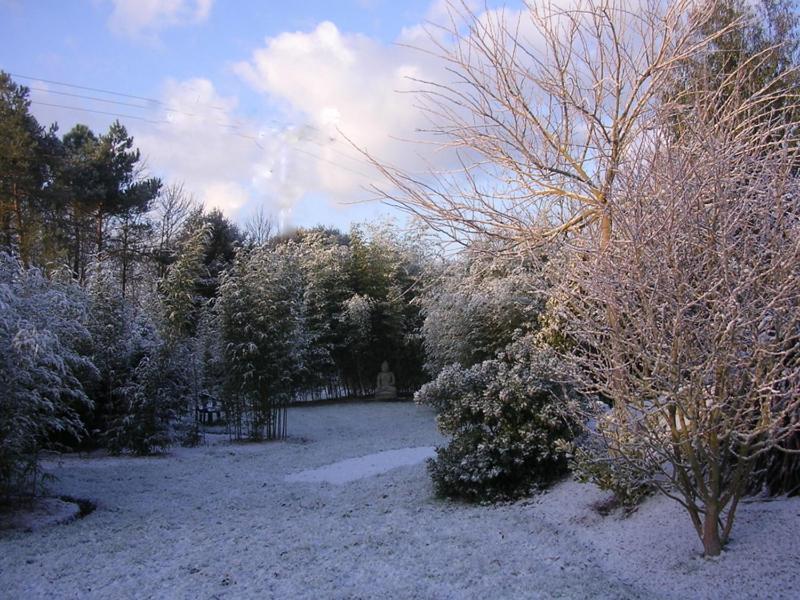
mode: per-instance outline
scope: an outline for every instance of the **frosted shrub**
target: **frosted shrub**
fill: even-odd
[[[614,506],[621,505],[627,514],[632,512],[646,497],[654,492],[655,488],[640,471],[632,467],[628,460],[611,452],[600,440],[597,436],[592,436],[583,441],[575,450],[569,466],[577,480],[584,483],[589,482],[593,483],[601,489],[612,492]]]
[[[437,449],[437,457],[428,463],[437,493],[443,496],[458,497],[473,501],[511,499],[523,496],[550,483],[566,473],[568,448],[579,426],[572,416],[577,397],[568,382],[569,378],[561,363],[549,349],[537,346],[529,335],[512,344],[496,359],[488,360],[467,369],[454,365],[444,368],[436,380],[424,386],[416,395],[416,402],[433,406],[439,411],[437,422],[441,432],[453,437],[447,446]]]
[[[74,439],[84,432],[77,410],[90,404],[80,381],[95,375],[95,368],[85,355],[90,339],[84,324],[86,319],[85,299],[77,286],[48,279],[37,269],[24,269],[13,257],[0,253],[0,498],[26,493],[35,493],[38,480],[38,452],[55,435]]]
[[[172,443],[172,431],[178,407],[188,404],[190,357],[177,336],[166,341],[160,332],[168,327],[158,327],[158,321],[148,311],[125,298],[108,264],[100,262],[93,265],[88,285],[90,299],[91,329],[94,345],[93,359],[100,373],[99,380],[89,390],[96,408],[86,421],[94,435],[92,441],[103,445],[113,452],[129,451],[138,454],[149,454],[162,450]],[[155,299],[147,307],[154,313],[165,312]]]
[[[593,350],[575,356],[585,374],[586,390],[614,400],[608,421],[597,423],[602,441],[645,481],[682,504],[708,556],[717,556],[730,538],[739,504],[760,458],[789,445],[800,429],[800,341],[800,216],[797,211],[798,185],[796,132],[775,128],[775,142],[765,143],[769,136],[742,137],[741,120],[776,119],[762,98],[746,99],[735,118],[716,112],[724,104],[717,98],[702,98],[689,116],[696,121],[673,142],[669,137],[652,149],[651,167],[626,179],[610,206],[617,236],[600,252],[576,255],[572,267],[564,272],[563,288],[572,291],[572,301],[564,306],[564,321],[579,347]],[[665,114],[663,129],[669,130],[672,114]]]

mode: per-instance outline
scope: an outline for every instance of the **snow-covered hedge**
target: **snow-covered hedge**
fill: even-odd
[[[429,468],[439,495],[476,501],[518,498],[559,478],[567,471],[567,456],[570,443],[580,426],[573,416],[578,398],[569,383],[569,373],[551,350],[536,343],[533,336],[526,336],[508,347],[504,353],[467,369],[454,365],[444,368],[436,380],[424,386],[416,395],[416,402],[431,405],[439,411],[437,419],[440,430],[453,438],[447,446],[437,449],[437,458],[429,460]]]

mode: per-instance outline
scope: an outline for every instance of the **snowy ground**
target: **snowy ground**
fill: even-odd
[[[728,552],[714,562],[700,558],[698,541],[681,509],[669,500],[653,498],[627,520],[615,515],[601,517],[589,506],[604,496],[593,487],[567,481],[529,501],[497,506],[471,506],[434,499],[422,460],[440,440],[429,411],[407,403],[324,405],[290,409],[290,441],[252,445],[215,444],[193,449],[175,449],[165,458],[67,458],[48,467],[59,478],[54,493],[93,499],[99,508],[84,519],[31,532],[0,532],[0,598],[688,598],[795,598],[800,584],[800,499],[747,504],[742,507]],[[359,478],[341,477],[345,466]]]

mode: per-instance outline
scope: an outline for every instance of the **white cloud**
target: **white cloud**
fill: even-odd
[[[288,119],[303,122],[306,126],[282,132],[284,140],[289,143],[289,170],[302,166],[302,179],[297,182],[302,192],[320,191],[342,201],[351,201],[364,196],[363,185],[379,180],[375,171],[346,140],[345,136],[380,159],[410,170],[422,170],[425,161],[418,155],[423,148],[400,139],[419,138],[415,131],[425,126],[425,119],[416,106],[413,95],[405,93],[417,86],[408,78],[425,78],[430,61],[424,54],[395,45],[388,46],[361,34],[344,34],[332,22],[323,22],[310,32],[287,32],[267,39],[264,46],[254,51],[249,60],[235,65],[235,70],[244,80],[274,103],[283,107]]]
[[[385,181],[348,140],[382,162],[397,167],[405,172],[423,177],[432,170],[445,171],[459,167],[453,148],[441,146],[442,137],[428,133],[436,116],[420,109],[421,99],[415,91],[433,89],[422,82],[442,82],[453,85],[454,76],[446,70],[437,45],[452,43],[436,26],[417,25],[398,32],[397,44],[386,44],[362,34],[342,32],[333,22],[322,22],[310,31],[285,32],[269,38],[245,60],[234,65],[235,72],[253,88],[262,94],[269,105],[281,107],[288,121],[305,123],[304,127],[280,131],[282,157],[280,167],[288,192],[281,196],[289,204],[311,193],[322,194],[340,203],[351,202],[372,197],[363,189],[371,184],[384,185]],[[474,14],[481,18],[517,19],[521,12],[509,9],[490,10],[479,0],[467,0],[454,15],[457,22]],[[426,15],[427,24],[449,24],[448,4],[442,0],[433,0]]]
[[[248,190],[238,183],[231,181],[210,181],[200,192],[199,198],[205,207],[209,209],[217,208],[229,216],[238,212],[248,201],[250,196]]]
[[[169,27],[189,25],[202,23],[208,19],[214,0],[110,0],[114,6],[108,21],[109,27],[116,33],[136,38],[141,37],[153,37],[160,31]]]
[[[227,216],[235,217],[240,208],[258,191],[258,171],[261,155],[253,131],[253,125],[236,117],[237,98],[219,95],[211,82],[205,79],[193,79],[180,82],[170,80],[165,84],[162,103],[165,108],[162,122],[144,127],[137,126],[136,141],[152,170],[167,180],[182,181],[191,192],[208,207],[220,208]]]
[[[167,181],[180,181],[207,208],[217,208],[234,220],[240,220],[260,204],[283,223],[292,224],[293,209],[310,189],[306,182],[315,159],[309,156],[302,141],[310,130],[306,128],[264,127],[238,114],[237,97],[220,94],[210,80],[198,78],[182,81],[167,81],[160,100],[163,111],[157,124],[135,124],[135,139],[153,173]]]

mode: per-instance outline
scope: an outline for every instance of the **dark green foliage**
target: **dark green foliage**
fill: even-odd
[[[50,231],[53,217],[51,203],[52,197],[47,188],[52,182],[58,160],[60,142],[55,134],[55,126],[46,131],[29,112],[28,89],[14,83],[6,73],[0,71],[0,245],[6,252],[16,252],[27,267],[37,255],[47,256],[52,239],[37,235],[42,231]]]
[[[121,257],[123,269],[130,264],[132,225],[143,218],[162,185],[158,179],[140,177],[140,152],[133,147],[133,139],[119,122],[114,122],[105,134],[98,136],[84,125],[77,125],[64,136],[61,150],[62,156],[57,166],[53,186],[53,191],[61,221],[63,252],[77,277],[84,279],[89,264],[94,256],[105,254]],[[125,272],[121,275],[123,287],[127,285]],[[108,245],[112,238],[116,243]]]
[[[385,224],[369,227],[353,227],[350,232],[350,273],[353,295],[343,308],[348,331],[347,354],[341,362],[344,375],[352,389],[359,390],[361,394],[370,394],[375,384],[374,379],[385,359],[397,377],[401,392],[416,390],[424,381],[422,340],[419,332],[422,324],[421,312],[415,301],[419,291],[425,257],[422,253],[420,241],[411,236],[405,237],[392,227]],[[351,308],[358,308],[353,314]]]
[[[704,24],[701,34],[712,35],[722,31],[731,24],[739,22],[738,26],[728,29],[722,34],[716,37],[709,47],[692,63],[686,67],[686,78],[691,81],[708,78],[717,85],[733,87],[732,82],[726,80],[727,76],[744,66],[747,79],[747,92],[754,93],[771,83],[776,77],[788,72],[796,66],[800,44],[795,0],[720,0],[716,4],[712,18]],[[798,76],[793,73],[785,85]]]
[[[511,499],[524,496],[551,483],[566,473],[569,444],[580,427],[572,415],[577,396],[569,384],[566,371],[551,351],[534,343],[530,336],[510,345],[505,354],[467,369],[454,365],[443,369],[437,379],[421,388],[416,397],[417,402],[431,405],[439,411],[437,422],[441,431],[453,438],[447,446],[437,450],[437,458],[428,463],[437,493],[444,496],[461,498],[472,501]]]
[[[159,283],[159,290],[163,301],[164,319],[168,335],[173,341],[195,333],[199,316],[208,300],[202,295],[203,283],[207,279],[208,271],[204,259],[206,255],[211,233],[211,224],[203,224],[184,240],[175,260]]]
[[[231,266],[236,255],[237,249],[245,240],[238,227],[229,220],[217,208],[206,212],[201,207],[196,209],[186,220],[181,237],[185,244],[201,230],[207,231],[207,240],[205,245],[202,259],[203,267],[203,276],[196,282],[193,294],[206,299],[210,299],[216,297],[223,273]]]
[[[143,249],[140,242],[149,227],[146,215],[161,186],[159,179],[141,176],[141,157],[125,127],[115,121],[104,134],[97,135],[85,125],[76,125],[59,140],[55,127],[44,129],[29,112],[28,89],[15,84],[6,73],[0,72],[0,244],[5,251],[17,253],[25,265],[69,264],[76,276],[82,280],[91,261],[101,255],[117,260],[123,289],[127,288],[133,266]]]
[[[668,103],[673,103],[676,130],[691,125],[691,120],[696,118],[694,102],[709,90],[716,90],[716,106],[707,106],[701,109],[709,115],[719,110],[724,103],[740,104],[745,98],[758,99],[764,106],[757,116],[743,112],[739,118],[750,127],[772,128],[780,126],[794,127],[800,117],[795,92],[800,81],[797,69],[800,47],[800,31],[796,0],[719,0],[714,3],[712,16],[696,34],[700,37],[716,36],[675,71],[675,81],[663,99]]]
[[[106,445],[111,452],[118,453],[126,450],[139,455],[148,455],[165,450],[176,442],[173,424],[186,393],[187,383],[183,380],[181,367],[175,359],[186,359],[169,352],[164,347],[152,349],[140,360],[125,382],[115,393],[118,410],[103,437]]]
[[[313,398],[324,394],[330,397],[371,395],[381,363],[386,359],[397,376],[401,393],[416,390],[423,381],[421,339],[418,333],[422,318],[415,301],[422,269],[420,248],[389,225],[352,227],[349,235],[325,228],[303,229],[273,239],[263,251],[292,254],[299,270],[302,301],[304,339],[301,366],[294,374],[292,385],[295,392]]]
[[[767,493],[771,496],[783,495],[794,496],[800,495],[800,430],[776,447],[756,460],[749,482],[748,493],[753,494]]]

